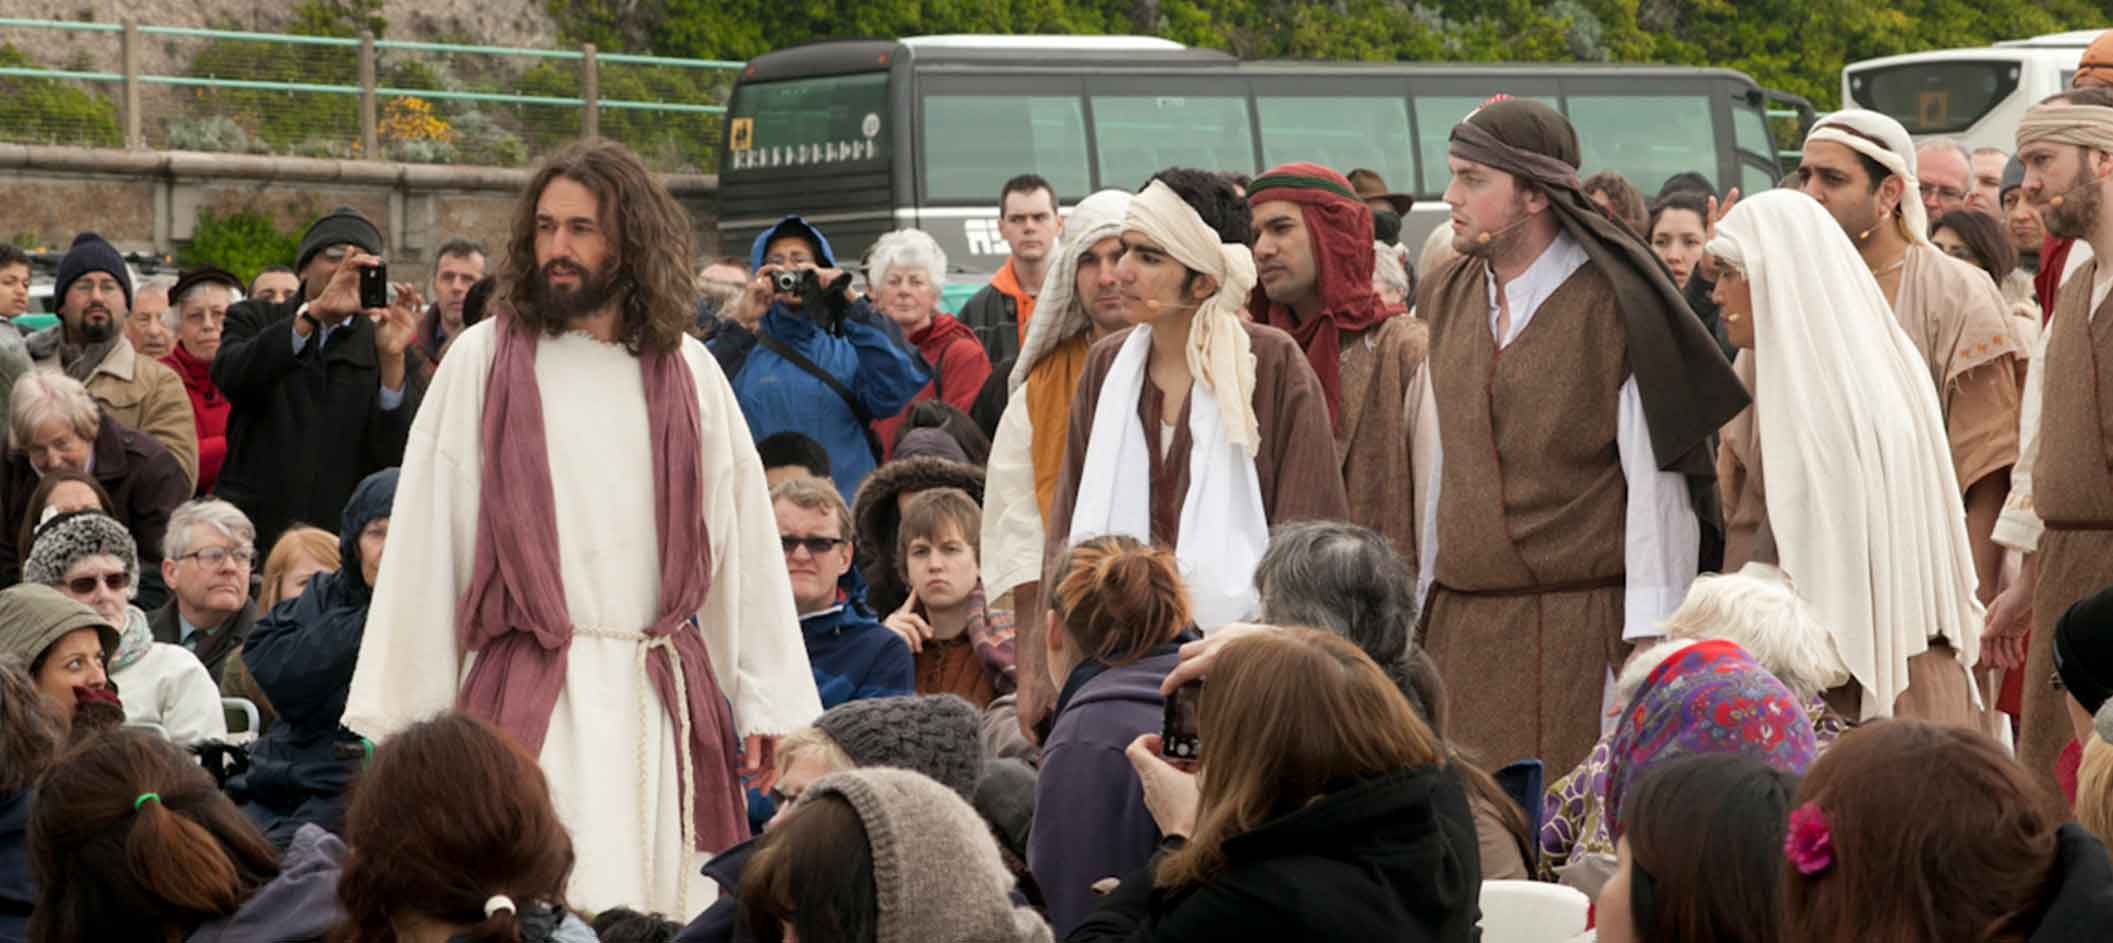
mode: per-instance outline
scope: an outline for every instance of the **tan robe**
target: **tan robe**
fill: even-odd
[[[1348,511],[1322,388],[1301,350],[1288,334],[1270,327],[1243,321],[1256,359],[1256,385],[1251,400],[1262,437],[1255,465],[1265,516],[1271,525],[1302,519],[1347,519]],[[1129,331],[1125,330],[1094,344],[1074,398],[1065,457],[1049,519],[1044,586],[1066,547],[1091,431],[1106,376]],[[1151,533],[1154,544],[1171,548],[1178,542],[1180,511],[1188,490],[1191,441],[1186,404],[1182,406],[1169,447],[1151,450]],[[1157,436],[1162,426],[1161,396],[1147,373],[1138,408],[1146,434]]]
[[[1342,337],[1340,359],[1341,421],[1335,437],[1349,509],[1349,520],[1383,534],[1406,559],[1414,560],[1417,552],[1413,486],[1405,403],[1410,388],[1416,383],[1429,347],[1429,327],[1416,317],[1405,315],[1386,319],[1362,334]]]
[[[1578,269],[1540,305],[1533,319],[1499,355],[1489,327],[1487,289],[1480,260],[1460,260],[1442,269],[1427,297],[1432,315],[1428,364],[1444,453],[1436,527],[1438,551],[1422,637],[1448,687],[1454,738],[1490,769],[1524,758],[1539,758],[1549,769],[1571,769],[1588,754],[1600,734],[1603,686],[1631,647],[1624,640],[1626,483],[1617,443],[1620,391],[1630,374],[1622,321],[1609,280],[1593,265]]]
[[[2038,580],[2033,593],[2033,626],[2024,681],[2019,759],[2037,780],[2053,788],[2053,764],[2073,735],[2064,693],[2054,688],[2051,648],[2055,621],[2076,601],[2113,583],[2113,310],[2101,305],[2094,318],[2088,310],[2097,264],[2094,259],[2069,280],[2060,294],[2045,357],[2046,380],[2033,479],[2033,504],[2046,527],[2038,551]]]
[[[1988,476],[2013,466],[2018,456],[2022,374],[2029,355],[2010,322],[2009,308],[1993,281],[1983,271],[1923,244],[1909,248],[1894,306],[1897,321],[1929,365],[1932,382],[1936,387],[1962,495]]]

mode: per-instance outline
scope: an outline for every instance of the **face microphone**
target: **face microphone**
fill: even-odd
[[[1532,222],[1534,217],[1526,216],[1508,225],[1492,231],[1486,230],[1476,235],[1473,241],[1479,245],[1487,245],[1491,243],[1497,238],[1508,234]]]
[[[1159,313],[1163,311],[1178,311],[1199,309],[1202,304],[1188,304],[1168,305],[1155,299],[1151,299],[1144,302],[1147,309],[1155,313]]]

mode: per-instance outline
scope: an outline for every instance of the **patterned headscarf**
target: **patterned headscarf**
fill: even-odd
[[[1258,320],[1292,334],[1300,344],[1323,387],[1332,421],[1339,426],[1341,409],[1339,334],[1364,332],[1389,316],[1371,284],[1375,260],[1372,212],[1341,175],[1331,169],[1311,163],[1292,163],[1273,168],[1251,182],[1249,206],[1281,201],[1299,205],[1314,257],[1317,290],[1323,303],[1317,316],[1302,323],[1288,305],[1272,302],[1259,284],[1248,301],[1248,309]]]
[[[1752,756],[1781,771],[1801,775],[1817,756],[1818,750],[1811,723],[1798,697],[1735,644],[1719,640],[1695,643],[1677,651],[1650,673],[1633,701],[1622,714],[1609,743],[1611,756],[1607,779],[1607,819],[1615,840],[1624,832],[1621,804],[1628,790],[1650,770],[1667,761],[1689,755],[1732,753]]]

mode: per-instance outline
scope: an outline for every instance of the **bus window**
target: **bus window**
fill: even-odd
[[[1245,97],[1161,96],[1117,96],[1097,95],[1092,98],[1101,186],[1135,190],[1142,187],[1154,173],[1169,167],[1182,166],[1214,171],[1252,173],[1256,170],[1247,104]]]
[[[923,135],[921,148],[925,199],[934,203],[969,202],[979,205],[993,204],[1002,185],[1015,174],[1034,172],[1049,180],[1061,202],[1083,198],[1091,189],[1082,101],[1076,96],[926,95],[923,104]]]
[[[1774,161],[1777,148],[1763,112],[1735,101],[1731,108],[1736,147]]]
[[[868,73],[742,85],[729,106],[726,169],[740,171],[806,166],[829,167],[888,160],[891,136],[882,118],[888,114],[887,73]]]
[[[1589,174],[1605,170],[1617,171],[1642,193],[1655,194],[1671,176],[1692,171],[1716,182],[1720,165],[1710,101],[1706,95],[1573,95],[1568,96],[1568,116],[1577,130],[1582,148],[1582,173]]]
[[[1451,178],[1447,157],[1451,129],[1491,97],[1485,95],[1463,96],[1419,95],[1415,97],[1416,123],[1420,145],[1421,187],[1418,192],[1423,195],[1436,196],[1448,188]],[[1545,96],[1512,96],[1537,101],[1559,110],[1561,106],[1556,98]]]
[[[2015,92],[2020,82],[2020,64],[2013,60],[1996,59],[1934,62],[1926,61],[1850,72],[1848,88],[1856,106],[1878,111],[1899,121],[1913,135],[1952,134],[1965,131]]]
[[[1261,125],[1264,167],[1271,167],[1297,161],[1308,161],[1345,172],[1361,167],[1377,170],[1386,180],[1407,183],[1416,179],[1405,101],[1398,97],[1258,97],[1257,102]]]

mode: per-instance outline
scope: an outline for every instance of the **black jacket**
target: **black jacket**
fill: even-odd
[[[702,873],[720,886],[721,893],[717,900],[680,931],[673,943],[746,943],[754,937],[740,930],[738,923],[738,886],[740,875],[755,854],[760,835],[735,845],[716,856],[703,866]]]
[[[1011,361],[1019,352],[1019,322],[1016,302],[1008,295],[987,284],[964,303],[958,319],[975,333],[993,364]]]
[[[92,449],[92,475],[112,501],[112,514],[134,538],[140,562],[138,593],[133,602],[144,609],[159,607],[168,597],[160,571],[164,535],[173,510],[191,497],[191,482],[172,453],[150,435],[128,427],[102,411]],[[0,587],[18,582],[30,547],[18,547],[18,529],[41,477],[30,464],[26,454],[9,448],[4,453],[4,467],[0,467],[0,530]]]
[[[367,523],[390,514],[398,473],[393,467],[363,480],[343,511],[340,532],[341,567],[337,572],[315,576],[297,598],[280,602],[256,623],[241,653],[259,686],[275,707],[279,718],[252,747],[250,770],[230,781],[229,793],[280,848],[286,847],[302,824],[314,823],[336,833],[341,826],[345,790],[359,770],[360,738],[340,726],[373,592],[362,576],[357,536]]]
[[[37,895],[27,856],[26,830],[33,798],[27,790],[0,797],[0,943],[22,943],[27,937],[27,920],[33,908]]]
[[[280,534],[294,522],[323,525],[336,519],[358,483],[369,474],[401,463],[409,429],[424,388],[416,347],[406,351],[405,389],[400,407],[385,411],[380,406],[380,372],[374,326],[367,318],[355,316],[329,334],[320,351],[313,335],[296,355],[292,324],[301,303],[298,297],[275,307],[250,299],[229,307],[222,345],[211,366],[211,379],[231,405],[228,430],[229,451],[215,493],[245,511],[257,528],[258,548],[267,552]]]
[[[230,661],[239,661],[239,654],[259,616],[254,600],[245,602],[241,610],[218,625],[199,627],[206,636],[193,651],[224,696],[230,697],[243,696],[228,687]],[[177,602],[172,593],[171,598],[163,606],[148,613],[147,619],[155,641],[175,645],[182,645],[182,628]]]
[[[2113,932],[2113,864],[2104,845],[2081,826],[2073,822],[2061,826],[2054,880],[2056,884],[2052,900],[2029,939],[2029,943],[2081,943],[2106,940]]]
[[[1425,765],[1353,784],[1225,842],[1226,867],[1202,886],[1171,892],[1153,888],[1150,867],[1129,875],[1067,939],[1071,943],[1094,941],[1320,941],[1471,941],[1479,918],[1480,864],[1473,818],[1456,774]]]

